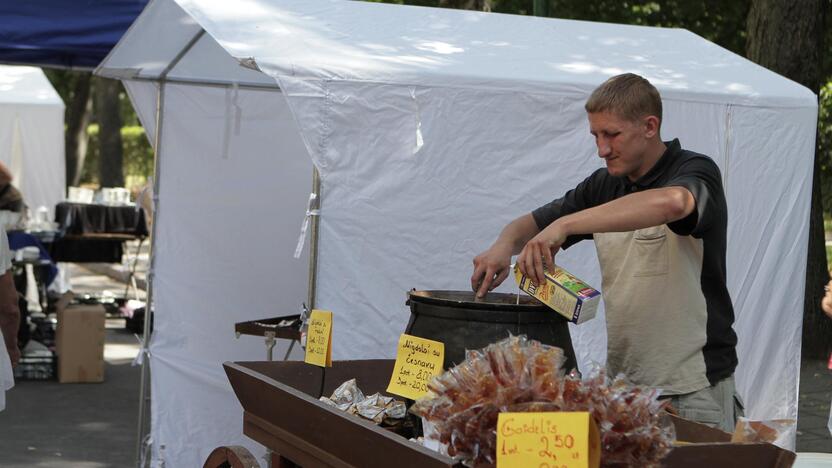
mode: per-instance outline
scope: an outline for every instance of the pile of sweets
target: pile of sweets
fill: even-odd
[[[350,379],[339,386],[330,397],[320,397],[320,401],[346,412],[372,421],[377,424],[393,425],[395,420],[403,419],[406,415],[406,406],[404,402],[395,400],[391,397],[386,397],[378,393],[366,397],[357,384],[356,379]]]
[[[675,436],[672,424],[663,411],[667,403],[658,400],[659,392],[628,384],[622,375],[610,380],[601,368],[583,380],[574,372],[566,376],[561,368],[565,359],[561,349],[518,336],[508,338],[478,351],[468,351],[464,362],[437,377],[430,383],[428,395],[415,403],[410,411],[435,425],[440,443],[445,444],[449,455],[463,461],[468,467],[496,466],[496,425],[499,412],[529,412],[584,411],[590,412],[599,428],[602,453],[601,462],[602,467],[645,467],[658,466],[661,460],[669,451]]]

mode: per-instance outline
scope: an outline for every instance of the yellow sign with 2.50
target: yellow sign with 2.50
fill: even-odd
[[[502,413],[498,414],[497,435],[497,468],[533,467],[538,468],[597,468],[600,463],[600,447],[599,434],[593,418],[588,412],[549,412],[545,413]]]

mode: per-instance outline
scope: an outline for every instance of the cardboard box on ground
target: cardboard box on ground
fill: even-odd
[[[67,292],[59,300],[56,305],[57,319],[56,342],[56,353],[58,357],[58,379],[60,383],[99,383],[104,381],[104,352],[106,313],[105,308],[101,305],[71,304],[73,296],[72,292]]]

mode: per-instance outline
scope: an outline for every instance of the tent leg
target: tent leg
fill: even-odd
[[[315,307],[315,303],[317,280],[317,268],[319,236],[319,221],[320,215],[311,217],[311,227],[310,242],[308,283],[307,310],[311,311]],[[313,166],[313,193],[316,194],[317,207],[311,207],[311,209],[320,209],[322,204],[321,195],[321,182],[320,175],[317,168]]]
[[[136,467],[143,468],[142,464],[148,460],[143,459],[145,437],[148,432],[147,423],[147,415],[149,398],[150,360],[147,352],[152,331],[153,297],[153,281],[155,262],[155,250],[159,205],[160,168],[159,159],[160,158],[163,127],[163,110],[165,94],[165,81],[161,80],[157,93],[156,126],[155,134],[154,157],[153,204],[149,261],[147,276],[147,287],[145,313],[144,317],[142,347],[141,352],[145,354],[141,360],[141,371],[136,451]]]

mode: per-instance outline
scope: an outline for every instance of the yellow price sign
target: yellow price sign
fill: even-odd
[[[397,357],[387,392],[414,400],[418,399],[425,395],[428,391],[427,385],[433,377],[443,372],[444,350],[444,343],[403,334],[399,338]]]
[[[332,312],[323,310],[314,309],[311,313],[308,324],[306,347],[305,362],[322,367],[332,367],[331,351],[332,333]]]
[[[548,412],[544,413],[502,413],[498,414],[497,433],[497,468],[508,468],[533,467],[538,468],[597,468],[600,464],[600,447],[599,432],[591,415],[587,412]]]

